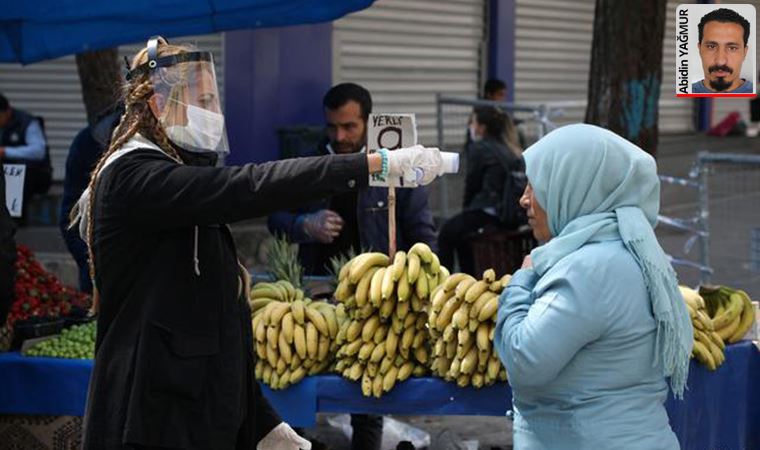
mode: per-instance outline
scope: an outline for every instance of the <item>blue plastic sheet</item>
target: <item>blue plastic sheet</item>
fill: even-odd
[[[726,348],[726,363],[713,373],[695,362],[691,364],[688,388],[683,401],[668,400],[666,404],[671,424],[683,449],[703,450],[707,449],[740,450],[760,449],[760,352],[752,343],[744,341]],[[504,415],[511,404],[511,391],[505,383],[482,389],[463,388],[436,378],[412,378],[398,385],[380,399],[362,397],[359,385],[335,375],[322,375],[308,378],[284,391],[272,391],[263,386],[264,393],[287,422],[298,427],[314,425],[316,412],[397,414],[408,415]],[[16,353],[0,354],[0,414],[83,415],[87,387],[92,361],[23,357]]]
[[[16,62],[29,63],[76,53],[114,47],[119,45],[144,41],[152,35],[158,34],[167,37],[204,34],[228,30],[284,26],[329,21],[371,5],[373,0],[142,0],[116,1],[91,0],[23,0],[19,1],[4,1],[0,10],[0,62]]]

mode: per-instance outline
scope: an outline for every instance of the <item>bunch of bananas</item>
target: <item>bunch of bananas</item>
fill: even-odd
[[[447,269],[440,265],[438,258],[427,245],[418,242],[407,253],[402,251],[396,253],[392,262],[387,255],[380,253],[363,253],[352,259],[340,270],[335,298],[344,305],[349,319],[339,330],[337,342],[340,347],[336,356],[335,370],[346,378],[356,381],[361,381],[363,395],[379,397],[391,390],[397,381],[402,381],[412,375],[420,376],[426,373],[430,358],[427,328],[427,308],[431,292],[448,274]]]
[[[699,292],[706,304],[707,310],[712,320],[715,331],[727,344],[739,342],[754,324],[755,316],[754,307],[750,298],[743,290],[737,290],[724,286],[701,286]]]
[[[254,285],[249,294],[248,302],[253,316],[270,303],[275,301],[282,302],[291,302],[305,299],[305,295],[303,290],[296,288],[288,281],[281,280],[274,282],[260,282]]]
[[[255,339],[255,349],[258,357],[255,368],[255,378],[275,389],[283,389],[300,381],[304,376],[317,374],[328,368],[337,349],[336,338],[346,317],[342,305],[335,306],[325,302],[295,298],[292,302],[270,301],[263,307],[256,310],[252,322]]]
[[[506,372],[493,348],[493,341],[499,295],[510,280],[510,274],[497,279],[493,269],[487,269],[480,280],[464,273],[451,274],[432,294],[431,307],[428,324],[430,335],[434,339],[432,369],[433,373],[449,381],[456,381],[459,386],[464,387],[470,385],[477,388],[493,384],[497,380],[506,381],[507,376]]]
[[[698,292],[685,286],[678,286],[683,297],[693,325],[694,339],[692,356],[705,365],[711,370],[716,370],[725,360],[724,350],[725,346],[724,341],[719,334],[715,332],[713,320],[709,317],[704,299],[700,296]]]

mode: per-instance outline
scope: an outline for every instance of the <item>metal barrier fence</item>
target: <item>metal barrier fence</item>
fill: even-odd
[[[712,283],[723,284],[742,289],[756,296],[760,295],[760,155],[714,153],[700,152],[688,179],[661,176],[664,189],[668,186],[678,186],[691,190],[696,199],[685,219],[660,215],[659,224],[664,227],[686,233],[687,239],[683,246],[682,256],[673,256],[672,263],[678,269],[683,268],[698,271],[698,283]],[[699,250],[696,259],[688,257],[695,244]],[[679,270],[682,279],[692,280],[693,276]]]
[[[464,147],[467,137],[469,120],[474,107],[483,106],[496,106],[509,113],[516,122],[523,146],[526,148],[556,127],[553,119],[562,115],[562,109],[553,104],[527,105],[436,94],[437,116],[437,145],[442,150],[461,153],[459,174],[446,176],[431,186],[431,206],[436,217],[447,218],[460,211],[466,173],[466,159],[463,154]]]

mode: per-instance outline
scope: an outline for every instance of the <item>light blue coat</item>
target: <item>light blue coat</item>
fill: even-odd
[[[657,327],[641,269],[619,237],[613,233],[590,242],[560,260],[541,277],[532,268],[517,271],[500,299],[494,344],[508,372],[509,382],[513,389],[515,450],[579,450],[583,449],[668,450],[680,448],[678,442],[670,427],[664,404],[668,390],[661,365],[655,365],[655,336]]]

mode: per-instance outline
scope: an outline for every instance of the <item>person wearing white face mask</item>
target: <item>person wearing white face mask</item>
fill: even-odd
[[[524,168],[521,156],[521,150],[514,140],[507,140],[508,130],[511,121],[500,109],[493,107],[479,107],[474,110],[469,127],[471,142],[467,150],[467,169],[465,183],[463,211],[446,221],[441,228],[438,239],[439,256],[443,265],[454,268],[455,255],[459,263],[459,270],[474,275],[474,259],[468,241],[470,234],[483,227],[492,226],[514,229],[526,221],[517,201],[518,196],[512,201],[505,197],[505,186],[510,180],[514,172],[523,172]]]
[[[438,149],[418,147],[374,154],[335,155],[236,167],[214,167],[218,156],[229,152],[210,53],[172,45],[157,36],[133,58],[124,90],[125,111],[111,138],[110,146],[95,166],[89,185],[72,212],[72,226],[77,225],[88,247],[90,272],[93,283],[93,308],[97,314],[96,357],[89,388],[84,424],[83,450],[203,449],[294,450],[312,447],[272,410],[253,377],[254,357],[247,297],[249,278],[238,262],[228,223],[267,214],[281,207],[295,207],[316,198],[366,187],[371,172],[395,177],[420,167],[440,167],[442,163]]]

